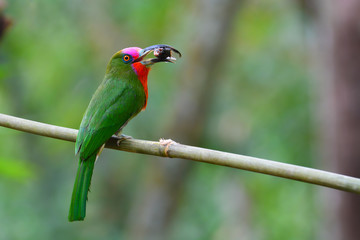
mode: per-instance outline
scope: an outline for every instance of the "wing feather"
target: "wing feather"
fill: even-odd
[[[137,88],[125,81],[108,81],[103,82],[94,94],[82,121],[76,143],[76,153],[79,153],[80,159],[85,160],[101,147],[110,137],[126,124],[129,120],[140,112],[145,102],[145,93],[142,94]]]

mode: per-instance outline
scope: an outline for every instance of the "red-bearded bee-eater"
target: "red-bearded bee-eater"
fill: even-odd
[[[77,137],[75,147],[75,153],[79,155],[79,164],[71,200],[69,215],[69,221],[79,221],[84,220],[86,213],[86,202],[94,167],[95,162],[102,150],[107,140],[114,134],[118,135],[127,123],[142,110],[146,108],[148,96],[147,78],[150,68],[154,63],[161,62],[173,62],[177,59],[172,56],[173,51],[181,56],[180,52],[168,45],[155,45],[143,49],[136,47],[125,48],[114,54],[108,63],[104,79],[94,94],[83,117]],[[147,59],[143,58],[153,50],[155,58]]]

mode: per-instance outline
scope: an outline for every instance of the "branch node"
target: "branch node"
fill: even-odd
[[[160,138],[159,141],[160,145],[166,148],[164,150],[164,155],[167,157],[171,157],[168,155],[169,149],[169,147],[174,144],[178,144],[176,142],[170,139],[166,139]]]

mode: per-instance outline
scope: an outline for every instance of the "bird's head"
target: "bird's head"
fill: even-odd
[[[163,62],[170,62],[174,63],[177,59],[173,56],[175,54],[181,57],[181,53],[174,48],[168,45],[158,44],[160,45],[155,45],[142,49],[137,47],[133,47],[125,48],[121,50],[114,54],[109,63],[107,69],[106,73],[109,74],[121,75],[123,77],[128,77],[135,76],[139,79],[143,86],[147,98],[148,94],[147,85],[147,77],[151,66],[156,63]],[[154,58],[145,58],[153,51]]]
[[[125,48],[119,51],[113,55],[108,66],[107,72],[118,71],[125,75],[127,71],[132,70],[136,73],[139,78],[147,77],[149,71],[151,66],[156,63],[161,62],[170,62],[174,63],[177,59],[172,55],[176,54],[181,58],[181,53],[174,48],[168,45],[158,44],[160,45],[155,45],[142,49],[137,47],[133,47]],[[154,53],[154,58],[145,59],[145,57],[152,52]]]

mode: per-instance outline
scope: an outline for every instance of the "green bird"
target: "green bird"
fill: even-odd
[[[108,63],[104,79],[92,97],[82,120],[75,144],[75,154],[79,154],[79,163],[73,190],[68,220],[71,221],[77,221],[84,220],[86,213],[86,203],[94,167],[95,162],[103,149],[107,140],[114,134],[124,137],[124,135],[119,135],[126,124],[141,111],[146,109],[148,94],[147,79],[150,68],[154,63],[161,62],[173,62],[177,59],[171,55],[175,52],[181,57],[180,52],[168,45],[154,45],[143,49],[136,47],[125,48],[114,54]],[[155,58],[147,59],[143,58],[153,51]]]

